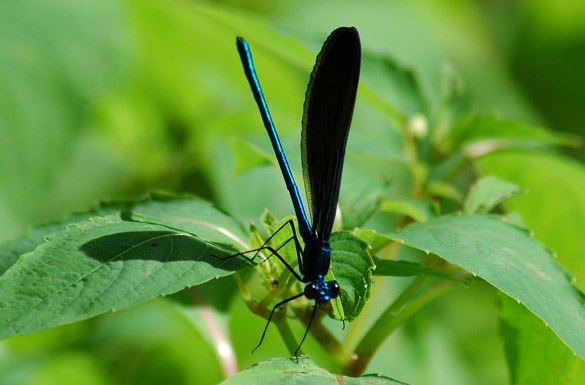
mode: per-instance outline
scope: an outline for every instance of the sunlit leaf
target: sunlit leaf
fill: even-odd
[[[165,214],[165,219],[158,223],[124,220],[116,215],[94,218],[89,221],[70,225],[64,230],[48,235],[40,246],[19,258],[0,278],[0,334],[2,338],[31,332],[92,317],[108,311],[124,309],[157,296],[172,294],[186,287],[199,284],[229,274],[250,264],[247,260],[238,258],[219,259],[233,254],[235,250],[224,245],[238,243],[230,229],[235,222],[202,200],[161,196],[159,200],[146,201],[136,205],[146,212]],[[166,222],[172,223],[178,228],[172,229]]]
[[[498,217],[483,215],[463,215],[459,216],[445,216],[431,220],[423,224],[416,223],[406,227],[398,233],[388,235],[391,239],[436,255],[473,273],[524,305],[539,317],[568,345],[581,357],[585,357],[585,317],[584,296],[570,283],[571,277],[563,267],[552,259],[551,252],[530,236],[528,232],[506,223]]]
[[[582,260],[585,253],[585,238],[583,234],[585,227],[585,165],[574,160],[550,153],[526,151],[507,151],[494,153],[480,159],[475,162],[480,171],[486,174],[491,174],[516,184],[527,192],[503,202],[503,206],[509,211],[514,211],[520,214],[527,227],[534,231],[535,237],[555,251],[559,260],[576,278],[575,285],[585,291],[585,265]]]
[[[375,257],[374,261],[376,268],[373,275],[380,276],[409,277],[413,276],[424,275],[459,282],[454,276],[445,272],[421,265],[422,264],[400,260],[396,261],[394,260],[386,260]]]
[[[247,235],[239,222],[215,209],[210,203],[198,198],[178,196],[158,193],[154,193],[137,200],[118,200],[101,202],[98,206],[90,210],[74,213],[62,219],[35,227],[26,235],[0,245],[0,275],[16,261],[19,256],[31,251],[42,242],[43,237],[63,229],[69,224],[86,221],[90,218],[111,215],[123,210],[131,210],[162,219],[166,218],[170,221],[176,221],[175,225],[183,229],[217,241],[231,242],[245,248]],[[200,221],[193,218],[215,218],[215,222],[212,227],[223,230],[219,232],[210,231],[208,226],[199,226]],[[222,232],[229,236],[221,236]]]
[[[382,202],[381,209],[383,211],[391,212],[407,216],[418,222],[424,222],[431,218],[435,217],[437,214],[436,210],[437,210],[436,206],[430,201],[426,200],[404,199],[395,201],[389,200],[385,200]]]
[[[468,195],[464,204],[464,214],[484,214],[488,213],[502,202],[507,199],[521,192],[520,189],[514,184],[497,178],[493,176],[486,176],[477,181],[472,187]]]
[[[331,373],[319,367],[312,361],[310,357],[300,357],[298,362],[293,358],[284,358],[274,359],[256,364],[250,368],[239,373],[222,383],[225,385],[246,385],[250,384],[267,385],[289,384],[293,382],[296,384],[325,384],[338,385],[342,383],[347,385],[384,384],[407,385],[403,383],[379,374],[370,374],[355,378],[343,376]]]

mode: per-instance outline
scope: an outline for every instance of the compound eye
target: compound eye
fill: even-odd
[[[314,283],[310,283],[306,285],[304,289],[304,294],[306,298],[311,300],[315,299],[318,292],[317,288],[316,288]]]
[[[337,281],[330,281],[328,282],[329,286],[329,292],[330,298],[337,298],[340,294],[340,287]]]

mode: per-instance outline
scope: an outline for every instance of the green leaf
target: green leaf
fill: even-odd
[[[371,248],[371,254],[375,255],[381,249],[388,245],[391,241],[386,235],[379,233],[372,229],[357,229],[353,232],[357,237],[363,240],[369,244]]]
[[[459,282],[462,282],[449,274],[445,272],[424,266],[418,263],[401,260],[396,261],[377,258],[374,258],[374,262],[376,267],[373,273],[376,276],[384,276],[407,277],[423,275],[432,276],[438,278]]]
[[[333,232],[330,239],[331,250],[331,268],[340,286],[343,308],[345,314],[346,320],[350,322],[358,316],[371,294],[372,284],[372,272],[374,264],[372,259],[367,251],[368,246],[367,243],[358,238],[351,233],[345,232]]]
[[[426,186],[427,193],[435,196],[455,200],[453,201],[461,202],[463,199],[463,195],[461,191],[455,186],[453,184],[437,180],[434,180],[429,182]]]
[[[512,212],[504,216],[502,216],[502,219],[507,223],[514,226],[527,231],[530,231],[524,222],[522,218],[519,213],[515,212]]]
[[[405,215],[413,219],[417,222],[424,222],[431,218],[436,217],[437,213],[437,208],[430,200],[408,199],[404,199],[402,200],[386,200],[382,202],[381,209],[383,211],[401,214],[401,215]]]
[[[512,183],[502,180],[490,175],[482,178],[472,186],[464,204],[464,214],[486,214],[505,200],[521,192],[518,186]]]
[[[505,201],[503,205],[509,211],[518,212],[526,224],[534,233],[535,237],[555,251],[559,260],[576,278],[575,285],[585,291],[585,265],[582,260],[585,253],[585,238],[583,234],[585,225],[585,166],[575,160],[555,154],[529,151],[501,151],[476,160],[475,164],[483,174],[491,174],[514,183],[529,192]]]
[[[417,80],[412,71],[402,68],[394,61],[386,57],[377,57],[367,53],[362,54],[362,83],[360,87],[360,95],[371,103],[385,112],[387,116],[396,122],[401,127],[405,128],[410,118],[416,115],[420,115],[424,116],[428,111],[428,103],[420,88]]]
[[[210,203],[199,198],[158,193],[153,193],[136,200],[125,200],[105,201],[90,210],[74,213],[61,220],[55,221],[35,227],[26,235],[16,239],[0,245],[0,275],[15,262],[19,256],[31,251],[40,244],[44,236],[63,229],[70,224],[85,221],[93,217],[113,215],[120,211],[133,210],[152,217],[167,218],[182,229],[203,236],[216,237],[218,233],[213,231],[209,232],[210,223],[206,226],[198,226],[192,218],[214,218],[214,226],[220,231],[230,235],[219,240],[240,245],[243,249],[248,249],[245,240],[247,236],[245,231],[239,222],[214,208]]]
[[[416,223],[406,227],[398,233],[387,235],[392,239],[429,253],[437,254],[442,258],[471,272],[487,281],[500,290],[524,305],[539,317],[568,345],[581,357],[585,357],[585,318],[584,297],[570,282],[571,276],[555,261],[551,258],[551,253],[525,231],[506,223],[499,217],[484,215],[462,215],[460,216],[445,216],[431,220],[423,224]]]
[[[260,385],[264,384],[268,385],[289,384],[294,382],[296,384],[325,384],[337,385],[341,383],[348,385],[371,384],[386,384],[407,385],[403,383],[379,374],[369,374],[356,378],[343,376],[331,373],[317,366],[309,356],[299,357],[298,364],[294,358],[278,358],[256,364],[249,369],[243,371],[222,382],[223,385],[241,385],[255,384]]]
[[[55,232],[64,229],[68,224],[85,221],[91,217],[112,215],[123,209],[131,208],[135,201],[113,201],[111,202],[101,202],[96,208],[81,212],[71,214],[65,218],[34,227],[25,235],[0,245],[0,275],[12,265],[17,260],[19,256],[31,251],[40,244],[44,236]]]
[[[515,301],[501,294],[498,296],[499,302],[499,329],[500,335],[504,341],[504,347],[510,374],[510,385],[544,385],[553,384],[558,385],[583,384],[585,380],[585,363],[580,357],[575,357],[572,351],[559,340],[552,330],[545,325],[537,317]]]
[[[329,315],[332,319],[339,320],[346,320],[347,318],[345,314],[343,302],[342,303],[343,294],[340,297],[334,298],[330,300],[331,308],[331,312]],[[324,278],[326,282],[333,281],[338,281],[334,274],[331,267]],[[340,289],[341,293],[344,291]]]
[[[233,138],[230,142],[231,148],[235,158],[235,172],[237,175],[246,171],[260,166],[274,164],[275,162],[274,157],[269,155],[252,144],[237,138]]]
[[[171,231],[167,225],[124,221],[118,216],[98,217],[89,221],[68,226],[65,230],[48,235],[42,244],[33,251],[24,255],[0,277],[0,338],[32,332],[92,317],[108,311],[124,309],[157,296],[172,294],[185,288],[227,275],[247,265],[247,260],[236,258],[221,261],[218,257],[230,256],[234,251],[224,245],[238,243],[238,237],[230,229],[237,223],[204,201],[186,198],[180,199],[162,196],[161,200],[143,202],[142,210],[162,214],[177,227],[205,238],[200,238],[185,232]]]
[[[533,126],[523,121],[506,120],[492,115],[480,115],[460,121],[453,130],[451,138],[453,148],[464,147],[468,156],[474,158],[499,149],[508,148],[539,148],[558,145],[578,145],[581,141],[579,137],[550,130],[540,127]]]

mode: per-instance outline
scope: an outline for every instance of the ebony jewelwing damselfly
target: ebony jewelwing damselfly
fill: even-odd
[[[287,225],[291,227],[293,235],[289,240],[295,243],[300,275],[278,254],[278,250],[267,245],[272,235],[259,250],[265,249],[277,256],[299,281],[307,284],[303,292],[277,303],[273,308],[257,348],[261,345],[275,310],[286,303],[304,295],[308,299],[316,301],[309,323],[302,340],[295,352],[296,356],[307,335],[318,306],[326,305],[330,300],[339,296],[340,288],[337,282],[323,280],[330,267],[331,251],[329,242],[337,207],[346,144],[354,107],[360,71],[361,49],[358,31],[353,27],[340,27],[330,34],[317,57],[306,92],[302,122],[301,154],[304,180],[312,220],[310,224],[304,207],[270,114],[255,71],[249,46],[243,38],[237,37],[237,46],[247,78],[260,111],[264,125],[268,133],[294,207],[300,234],[304,242],[304,250],[300,246],[292,220],[285,223],[275,234]]]

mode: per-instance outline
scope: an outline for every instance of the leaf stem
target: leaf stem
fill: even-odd
[[[444,281],[428,289],[412,300],[408,303],[409,298],[422,286],[426,279],[423,275],[416,278],[386,310],[378,319],[366,334],[358,346],[355,351],[357,358],[347,369],[346,374],[353,376],[358,376],[362,374],[374,354],[391,333],[425,305],[438,296],[455,286],[456,282]]]

